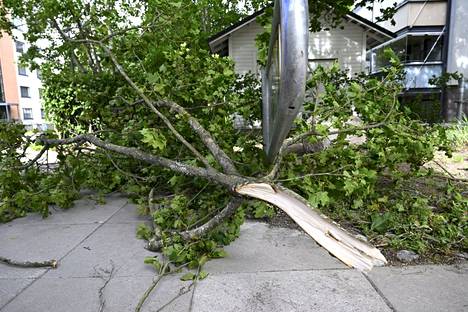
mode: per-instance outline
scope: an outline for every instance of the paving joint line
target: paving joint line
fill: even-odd
[[[391,302],[383,293],[374,282],[367,274],[363,273],[362,274],[372,287],[383,300],[392,312],[398,312]]]
[[[128,199],[124,204],[111,215],[103,222],[98,224],[98,226],[93,230],[84,238],[74,246],[63,256],[59,259],[58,260],[59,263],[66,257],[70,254],[81,244],[92,235],[105,224],[115,215],[119,212],[125,207],[129,204]],[[39,280],[51,270],[53,268],[48,268],[41,274],[36,278],[12,298],[8,301],[2,306],[0,307],[0,311],[1,311],[8,305],[12,302],[32,285]]]
[[[311,269],[295,269],[273,270],[265,270],[255,271],[223,272],[209,272],[211,276],[212,275],[223,275],[244,274],[248,274],[267,273],[273,273],[294,272],[305,272],[326,271],[350,271],[353,269],[349,268],[316,268],[318,269],[313,268]]]

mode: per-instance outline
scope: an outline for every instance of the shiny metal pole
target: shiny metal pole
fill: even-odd
[[[268,162],[273,162],[283,142],[286,138],[298,113],[304,101],[307,75],[309,28],[308,0],[276,0],[274,8],[274,12],[267,64],[263,76],[262,86],[263,98],[263,122],[264,148]]]

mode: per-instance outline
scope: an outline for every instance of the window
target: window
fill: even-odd
[[[6,105],[0,105],[0,120],[9,120],[9,107]]]
[[[29,87],[21,86],[20,85],[20,89],[21,97],[25,98],[29,98],[30,96],[29,91]]]
[[[24,43],[17,41],[15,42],[16,46],[16,52],[21,54],[24,53]]]
[[[44,119],[45,119],[46,115],[45,116],[45,111],[42,107],[41,109],[41,118]]]
[[[21,66],[22,65],[18,65],[18,74],[20,75],[27,76],[27,72],[26,68]]]
[[[41,88],[38,89],[39,95],[39,99],[42,99],[43,93],[43,89]]]
[[[32,120],[33,118],[32,108],[23,108],[23,119],[26,120]]]
[[[37,69],[36,71],[37,77],[38,79],[42,79],[42,74],[40,69]]]
[[[426,60],[429,61],[442,61],[442,49],[443,37],[438,39],[438,36],[432,36],[427,35],[423,36],[408,36],[407,41],[407,57],[406,62],[422,62]]]

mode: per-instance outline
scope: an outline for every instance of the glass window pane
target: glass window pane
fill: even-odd
[[[33,117],[32,108],[23,108],[23,119],[25,120],[29,120],[33,119]]]
[[[442,57],[442,46],[443,40],[442,36],[438,41],[438,36],[432,36],[408,36],[408,42],[407,46],[408,56],[408,62],[422,62],[426,60],[429,61],[441,61]]]
[[[27,87],[21,86],[20,89],[21,97],[30,97],[29,94],[29,87]]]

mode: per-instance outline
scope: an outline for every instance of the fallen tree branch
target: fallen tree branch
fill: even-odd
[[[219,225],[227,218],[233,215],[237,210],[243,201],[241,197],[233,197],[224,209],[203,225],[187,231],[174,233],[180,235],[185,241],[189,241],[201,237]],[[162,248],[163,244],[162,240],[158,237],[155,236],[148,241],[146,248],[151,251],[158,251]]]
[[[146,104],[166,125],[171,131],[177,139],[189,149],[207,168],[211,168],[211,166],[205,157],[201,155],[199,151],[182,136],[175,128],[167,117],[163,114],[153,105],[153,101],[150,100],[145,94],[128,75],[113,53],[109,47],[105,45],[102,41],[93,40],[89,39],[77,39],[79,40],[74,40],[74,42],[86,44],[92,44],[100,46],[109,57],[119,73],[127,82],[138,94],[143,100]]]
[[[57,260],[54,259],[40,262],[20,261],[15,260],[7,258],[0,256],[0,262],[4,263],[8,265],[25,268],[37,268],[46,267],[57,268],[58,264]]]
[[[38,138],[39,142],[52,146],[59,145],[75,144],[77,143],[88,142],[94,145],[110,151],[129,156],[148,163],[170,169],[178,173],[189,176],[195,176],[205,178],[211,181],[219,183],[226,186],[230,189],[233,189],[237,184],[247,182],[247,179],[239,176],[229,175],[224,174],[212,168],[203,168],[190,165],[158,156],[152,155],[132,147],[126,147],[106,142],[90,134],[83,134],[72,138],[64,139],[48,139],[44,137]]]
[[[27,169],[36,163],[43,155],[47,150],[48,152],[49,146],[46,144],[36,156],[24,165],[20,167],[20,170],[24,170]]]
[[[176,300],[187,293],[191,291],[191,289],[195,286],[196,278],[195,280],[191,282],[189,286],[184,286],[181,288],[180,288],[178,293],[171,299],[159,308],[154,312],[160,312],[162,311]]]
[[[195,133],[197,133],[199,137],[211,153],[221,166],[226,173],[231,174],[238,174],[237,170],[231,160],[226,154],[219,146],[209,132],[200,124],[198,120],[191,115],[186,109],[174,102],[166,100],[156,102],[157,105],[163,105],[175,110],[182,115],[187,116],[189,124]]]

